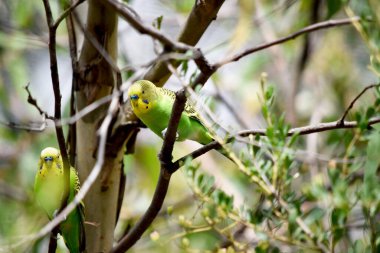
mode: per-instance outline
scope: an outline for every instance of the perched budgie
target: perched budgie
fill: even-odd
[[[152,82],[145,80],[139,80],[132,84],[129,89],[128,92],[133,111],[142,122],[155,133],[162,138],[164,137],[167,128],[175,98],[175,93],[172,91],[164,88],[156,87]],[[182,114],[177,131],[177,140],[182,141],[188,139],[196,141],[202,144],[210,143],[213,140],[204,125],[200,119],[198,114],[190,103],[186,102],[184,111]]]
[[[60,208],[62,196],[64,192],[64,180],[63,163],[60,151],[55,148],[49,147],[42,150],[39,161],[39,168],[35,178],[35,182],[34,189],[36,198],[39,204],[46,212],[50,220],[53,219],[56,213]],[[85,247],[84,216],[84,207],[82,203],[76,207],[59,226],[59,230],[64,239],[66,245],[71,253],[79,253],[84,251]],[[75,194],[79,191],[80,185],[79,179],[76,170],[71,167],[70,170],[70,188],[68,202],[71,202],[74,198]]]

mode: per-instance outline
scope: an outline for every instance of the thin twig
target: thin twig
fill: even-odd
[[[107,62],[112,68],[116,73],[120,73],[120,70],[116,63],[108,53],[104,46],[100,44],[98,40],[86,29],[80,20],[75,11],[74,10],[72,14],[76,22],[80,28],[83,33],[84,33],[85,37],[90,43],[98,52]]]
[[[121,71],[135,70],[143,68],[147,68],[153,65],[157,62],[167,62],[171,60],[175,60],[182,61],[195,59],[200,56],[198,55],[175,52],[171,52],[167,53],[162,53],[153,59],[145,63],[133,66],[129,65],[126,66],[121,68]]]
[[[99,99],[88,105],[81,110],[70,116],[70,117],[58,119],[57,120],[51,116],[48,118],[55,121],[54,122],[57,126],[72,125],[76,123],[79,120],[87,115],[101,106],[110,102],[115,98],[119,98],[128,87],[126,84],[122,89],[111,94],[103,97]],[[46,117],[44,113],[42,121],[38,127],[35,127],[31,125],[24,125],[18,124],[14,122],[4,122],[0,121],[0,123],[11,128],[29,131],[42,132],[47,127]]]
[[[54,28],[57,29],[59,25],[73,10],[78,6],[86,0],[78,0],[66,9],[61,14],[56,20],[54,24],[53,25]]]
[[[248,126],[244,121],[238,112],[235,108],[224,96],[217,85],[214,85],[216,92],[215,98],[222,102],[226,107],[231,114],[236,120],[239,125],[244,128],[248,128]]]
[[[27,242],[31,241],[36,240],[44,236],[51,231],[64,220],[66,219],[69,214],[73,211],[76,206],[82,203],[82,201],[99,175],[101,171],[104,161],[108,129],[110,124],[112,121],[114,114],[117,110],[119,105],[116,95],[111,102],[105,118],[104,119],[98,131],[99,141],[99,145],[97,151],[97,159],[95,164],[91,171],[91,172],[74,198],[57,216],[42,228],[35,234],[26,236],[22,239],[13,244],[8,247],[10,249],[14,249]]]
[[[275,40],[271,42],[262,44],[246,50],[233,56],[227,58],[215,64],[215,67],[219,68],[224,65],[232,62],[240,60],[241,58],[253,53],[285,42],[296,38],[301,35],[323,29],[340,26],[350,24],[360,20],[360,18],[356,16],[356,17],[349,18],[337,20],[330,20],[317,23],[306,27],[296,32],[282,38]]]
[[[54,94],[55,102],[54,110],[55,108],[54,116],[55,120],[60,120],[61,116],[61,96],[59,80],[58,69],[57,57],[56,52],[56,29],[54,26],[54,21],[51,10],[49,0],[43,0],[45,8],[46,15],[49,31],[49,48],[50,64],[51,76]],[[69,185],[69,170],[70,166],[69,165],[67,153],[63,131],[61,126],[56,125],[56,134],[64,165],[65,190],[65,193],[68,193]]]
[[[173,40],[163,33],[152,27],[145,25],[140,18],[128,4],[114,0],[102,0],[107,2],[110,6],[123,16],[126,21],[134,28],[142,34],[146,34],[157,40],[163,44],[164,49],[161,54],[165,54],[169,52],[186,52],[191,51],[194,59],[199,59],[201,63],[204,57],[200,50],[194,47],[200,39],[213,20],[215,20],[218,12],[225,0],[211,0],[203,2],[195,1],[193,8],[187,19],[185,24],[178,37],[177,41]],[[167,81],[171,74],[164,61],[157,61],[148,71],[145,75],[144,79],[150,80],[160,87]],[[171,63],[176,67],[180,65],[181,61],[176,61]]]
[[[70,52],[71,63],[73,75],[72,76],[72,83],[70,101],[70,116],[72,117],[75,113],[76,108],[75,106],[76,100],[75,91],[77,90],[78,82],[79,78],[78,77],[79,70],[78,66],[77,43],[76,34],[74,24],[73,16],[71,11],[66,19],[66,25],[68,33],[68,37]],[[76,122],[75,122],[69,126],[68,133],[68,139],[69,155],[70,163],[74,168],[76,157],[76,139],[77,135],[76,130]],[[80,0],[71,5],[73,6],[81,1]]]
[[[160,210],[162,206],[164,200],[167,193],[168,188],[171,174],[167,173],[165,169],[161,168],[159,177],[153,197],[149,207],[144,214],[140,219],[133,227],[126,236],[123,237],[119,242],[111,251],[111,253],[120,253],[125,252],[129,249],[140,239],[142,235],[151,224],[156,217]]]
[[[53,89],[55,102],[54,105],[54,117],[59,120],[61,117],[61,96],[59,80],[58,69],[57,57],[56,50],[56,31],[57,27],[54,26],[54,20],[50,6],[49,0],[43,0],[47,22],[49,33],[49,41],[48,46],[49,50],[50,64],[51,76]],[[70,167],[67,151],[65,144],[65,139],[62,127],[57,125],[55,125],[56,134],[63,161],[64,179],[64,192],[62,197],[60,211],[66,206],[69,195]],[[56,235],[57,229],[53,229],[50,239],[52,246],[57,244],[51,241],[56,239]],[[49,251],[54,252],[54,249],[49,247]]]
[[[57,236],[59,232],[58,226],[54,228],[53,229],[51,232],[51,236],[49,242],[48,249],[48,253],[54,253],[56,252],[57,244]]]
[[[322,123],[312,126],[307,126],[289,129],[287,136],[291,136],[295,134],[304,135],[313,133],[322,132],[331,130],[355,128],[359,125],[357,121],[345,121],[343,125],[338,125],[339,121],[332,121],[334,122]],[[187,155],[175,161],[173,165],[173,169],[176,170],[180,168],[186,160],[190,158],[194,159],[210,151],[211,150],[220,148],[220,144],[215,141],[207,144]],[[246,130],[238,132],[236,135],[237,136],[245,137],[251,135],[255,135],[266,136],[266,129],[253,129],[251,130]],[[375,117],[368,120],[368,126],[380,123],[380,117]],[[231,137],[225,142],[230,142],[235,138]]]
[[[147,34],[160,42],[167,47],[183,52],[190,50],[192,51],[194,48],[183,43],[174,41],[164,34],[155,28],[147,26],[140,20],[138,16],[135,15],[135,12],[132,12],[130,7],[125,3],[120,2],[115,0],[102,0],[109,6],[120,14],[127,20],[129,24],[142,34]]]
[[[300,135],[304,135],[314,133],[337,129],[341,129],[354,128],[358,127],[358,122],[356,121],[344,121],[344,125],[339,125],[339,120],[337,121],[330,122],[324,123],[320,123],[316,125],[299,127],[290,129],[288,132],[287,136],[291,136],[297,133]],[[257,135],[255,134],[262,135],[266,135],[266,129],[259,129],[255,130],[250,130],[240,131],[237,135],[244,137],[250,135],[250,134]],[[368,126],[376,124],[380,122],[380,117],[374,117],[368,120]]]
[[[27,102],[32,105],[39,111],[40,115],[41,115],[49,119],[54,119],[53,117],[48,115],[48,113],[41,109],[41,108],[38,104],[36,99],[32,96],[31,91],[30,92],[29,87],[30,83],[29,83],[24,87],[28,94]]]
[[[161,151],[159,155],[160,162],[164,164],[162,165],[167,165],[167,164],[172,162],[172,153],[174,146],[174,142],[176,141],[177,131],[177,130],[181,116],[182,113],[185,107],[186,100],[186,96],[185,87],[177,92],[176,93],[176,98],[174,102],[172,112],[164,139],[163,145]]]
[[[37,123],[40,125],[38,126],[33,126],[31,122],[29,125],[24,125],[18,124],[14,122],[6,122],[0,121],[0,125],[1,124],[8,127],[12,129],[25,130],[25,131],[38,132],[42,132],[46,129],[47,125],[47,121],[46,123],[45,119],[43,115],[44,121],[43,119],[41,123]],[[37,124],[36,122],[35,124]]]
[[[194,85],[200,85],[205,84],[208,79],[221,67],[229,63],[237,61],[244,57],[256,52],[260,51],[296,38],[301,35],[319,30],[338,26],[347,25],[360,20],[360,17],[354,17],[350,18],[336,20],[330,20],[314,24],[306,27],[296,32],[282,38],[250,48],[243,51],[233,56],[224,59],[214,64],[210,65],[207,71],[202,71],[195,77],[194,81]]]
[[[119,253],[127,251],[130,248],[139,240],[142,235],[155,219],[159,212],[162,206],[166,196],[171,176],[174,171],[172,169],[172,152],[176,138],[177,130],[180,118],[185,106],[186,98],[185,93],[185,89],[182,89],[176,93],[176,98],[173,105],[172,112],[159,156],[160,164],[160,173],[158,182],[150,205],[145,213],[133,228],[129,232],[126,236],[121,239],[119,243],[112,249],[111,253]]]
[[[343,124],[344,126],[344,121],[346,117],[349,112],[353,107],[356,102],[366,91],[375,87],[379,87],[380,85],[380,84],[373,84],[364,88],[351,102],[348,107],[345,111],[342,117],[338,121],[338,125],[342,126]]]

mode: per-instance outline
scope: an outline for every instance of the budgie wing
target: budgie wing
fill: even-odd
[[[80,217],[80,236],[79,240],[80,246],[80,250],[84,250],[86,242],[85,237],[85,230],[84,223],[85,219],[84,210],[84,204],[82,201],[77,207]],[[78,175],[76,170],[72,167],[71,168],[71,173],[74,173],[74,189],[75,195],[79,192],[80,188],[80,183]]]
[[[200,123],[200,124],[204,126],[204,125],[200,119],[199,115],[192,105],[190,104],[188,100],[187,100],[185,104],[184,113],[190,118]],[[159,88],[164,95],[170,98],[173,102],[174,103],[176,96],[174,92],[170,90],[163,88]]]

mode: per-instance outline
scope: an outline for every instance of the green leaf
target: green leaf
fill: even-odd
[[[261,209],[257,210],[249,210],[247,214],[247,220],[252,224],[257,224],[261,223],[264,219],[265,217]]]
[[[233,206],[233,197],[226,194],[226,193],[219,189],[217,189],[213,194],[214,201],[221,207],[228,211],[232,210]]]
[[[331,168],[327,171],[332,184],[333,185],[337,184],[337,182],[339,179],[340,171],[335,168]]]
[[[265,100],[269,100],[268,101],[272,99],[274,92],[274,87],[271,85],[269,85],[265,91]]]
[[[369,253],[371,252],[369,244],[366,248],[366,246],[363,242],[362,240],[356,240],[352,246],[348,251],[350,253]]]
[[[313,223],[321,220],[325,214],[325,210],[321,208],[317,207],[315,208],[313,208],[307,215],[305,219],[304,218],[305,223],[309,225]]]
[[[181,69],[181,73],[185,75],[186,75],[186,74],[188,70],[188,62],[187,60],[183,60],[182,62]]]
[[[153,26],[157,28],[159,31],[161,28],[162,23],[163,19],[163,16],[162,15],[158,17],[153,21]]]
[[[377,128],[377,126],[374,127],[375,130],[370,134],[368,138],[369,140],[367,148],[367,159],[364,167],[364,171],[363,196],[363,202],[364,206],[368,208],[371,206],[376,204],[375,200],[379,201],[377,196],[380,191],[379,180],[379,175],[378,177],[377,172],[380,162],[380,132]]]
[[[366,118],[369,119],[373,116],[375,115],[375,109],[373,107],[369,107],[366,112]]]
[[[288,222],[289,220],[288,230],[290,234],[294,236],[296,232],[299,227],[297,223],[296,222],[297,216],[298,218],[298,213],[296,209],[297,208],[291,208],[289,211]]]
[[[272,126],[268,126],[266,130],[266,134],[268,138],[269,139],[273,139],[275,135],[275,131],[273,127]]]
[[[262,111],[263,117],[266,119],[268,119],[269,113],[268,114],[269,111],[267,106],[265,105],[263,105],[261,109]]]
[[[328,0],[327,3],[327,10],[328,10],[326,19],[328,19],[330,18],[339,11],[342,7],[344,1],[340,0]]]
[[[380,104],[380,98],[377,98],[375,102],[375,106],[378,107]]]
[[[345,223],[347,218],[347,213],[349,212],[345,209],[341,208],[334,208],[331,214],[331,222],[333,227],[343,227]]]
[[[265,253],[269,252],[269,247],[270,245],[268,241],[266,241],[260,240],[257,247],[255,247],[255,252],[258,253]]]
[[[348,211],[346,209],[338,208],[334,208],[331,214],[332,233],[334,240],[334,247],[336,243],[337,242],[345,236],[347,232],[345,228],[345,224],[347,220]]]

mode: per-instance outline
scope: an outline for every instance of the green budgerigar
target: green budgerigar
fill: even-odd
[[[63,163],[62,158],[58,149],[49,147],[42,150],[39,161],[39,167],[35,179],[35,185],[34,187],[36,199],[39,204],[46,212],[50,220],[53,219],[59,209],[60,209],[61,201],[64,191],[64,180]],[[85,248],[84,214],[84,207],[82,203],[73,210],[59,226],[59,232],[63,237],[66,245],[71,253],[77,253],[84,252]],[[79,178],[75,169],[71,167],[70,170],[70,188],[68,202],[72,201],[79,190],[80,186]]]
[[[172,91],[164,88],[156,87],[152,82],[145,80],[138,80],[129,87],[128,93],[133,111],[138,118],[149,128],[160,137],[163,138],[166,132],[175,98],[175,93]],[[196,141],[202,144],[210,143],[213,139],[200,119],[198,114],[190,103],[186,102],[184,111],[181,116],[177,131],[177,140],[182,141],[188,139]]]

